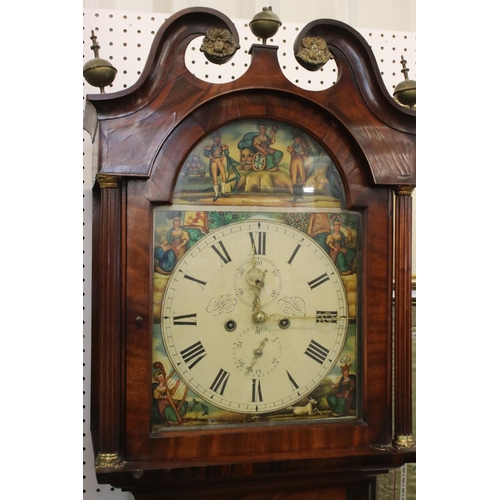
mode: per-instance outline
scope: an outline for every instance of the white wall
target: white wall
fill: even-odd
[[[280,18],[282,22],[295,22],[305,24],[315,19],[326,18],[340,20],[356,28],[366,28],[416,32],[416,0],[262,0],[206,0],[202,1],[190,0],[83,0],[83,7],[95,9],[109,9],[163,13],[173,13],[185,8],[197,6],[211,7],[222,12],[231,18],[251,19],[257,13],[261,11],[263,6],[272,6],[273,10]]]

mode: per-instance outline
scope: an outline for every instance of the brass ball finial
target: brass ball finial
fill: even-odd
[[[407,62],[404,58],[404,56],[401,56],[401,63],[404,68],[400,71],[404,74],[405,80],[396,85],[393,95],[397,100],[397,101],[403,105],[409,106],[412,110],[416,103],[416,81],[408,79],[408,74],[409,70],[406,66]]]
[[[91,85],[100,88],[101,93],[104,93],[104,87],[108,86],[114,81],[117,71],[111,64],[110,62],[99,57],[98,51],[100,47],[97,42],[97,38],[92,30],[91,32],[92,36],[90,37],[93,43],[91,48],[94,52],[94,58],[86,62],[83,68],[83,75],[86,81]]]
[[[255,15],[249,25],[252,32],[255,36],[262,39],[264,45],[266,45],[267,39],[275,35],[282,23],[277,15],[272,10],[272,6],[262,8],[262,12]]]

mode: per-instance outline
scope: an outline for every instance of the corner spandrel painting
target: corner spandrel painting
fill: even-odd
[[[244,120],[229,124],[215,131],[193,148],[181,169],[176,188],[175,202],[184,204],[216,202],[220,205],[228,204],[233,205],[287,205],[344,206],[344,190],[337,170],[331,159],[315,140],[303,131],[282,122],[270,121]]]
[[[237,425],[283,425],[315,420],[334,422],[358,418],[361,389],[358,364],[357,290],[359,286],[357,267],[360,249],[361,219],[360,214],[346,210],[343,185],[334,162],[311,136],[284,123],[275,121],[243,120],[227,125],[207,136],[192,148],[179,173],[172,206],[156,208],[154,214],[153,292],[154,296],[152,362],[151,368],[152,426],[153,434],[179,429],[207,429],[215,426],[229,427]],[[223,227],[253,220],[269,221],[287,226],[313,240],[325,253],[337,269],[345,290],[348,304],[348,326],[346,338],[337,362],[321,383],[303,399],[277,411],[257,415],[229,411],[212,404],[191,390],[176,371],[176,365],[168,358],[162,332],[162,305],[171,276],[186,253],[193,249],[209,235]],[[185,317],[182,321],[191,324],[192,318]],[[239,300],[236,292],[232,300]]]

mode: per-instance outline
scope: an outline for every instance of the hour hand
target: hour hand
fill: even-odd
[[[252,311],[259,311],[261,308],[260,295],[262,290],[264,286],[264,280],[266,271],[262,271],[257,268],[251,268],[247,273],[246,278],[254,294],[253,305]]]
[[[263,340],[257,348],[253,350],[253,358],[251,364],[246,368],[247,373],[252,372],[252,368],[259,358],[260,357],[262,356],[264,347],[268,340],[268,338],[264,338]]]
[[[253,311],[260,311],[260,294],[264,285],[265,277],[267,270],[263,270],[257,267],[257,263],[255,257],[255,249],[252,244],[252,266],[246,274],[246,280],[252,289],[254,296],[253,307]]]

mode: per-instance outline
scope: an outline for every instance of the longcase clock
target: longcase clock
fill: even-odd
[[[415,184],[415,112],[396,103],[384,88],[369,47],[356,31],[341,22],[324,19],[310,23],[298,34],[294,48],[297,62],[312,72],[333,57],[340,73],[336,84],[323,92],[300,89],[282,75],[275,45],[253,44],[249,68],[243,76],[229,83],[217,84],[200,81],[185,68],[184,51],[194,37],[205,36],[201,49],[212,63],[225,64],[239,48],[238,33],[229,18],[212,9],[192,8],[169,17],[157,34],[143,73],[135,85],[120,92],[87,96],[85,124],[97,146],[93,225],[92,390],[92,432],[97,480],[132,492],[135,498],[295,498],[374,499],[376,475],[415,460],[411,415],[411,193]]]

